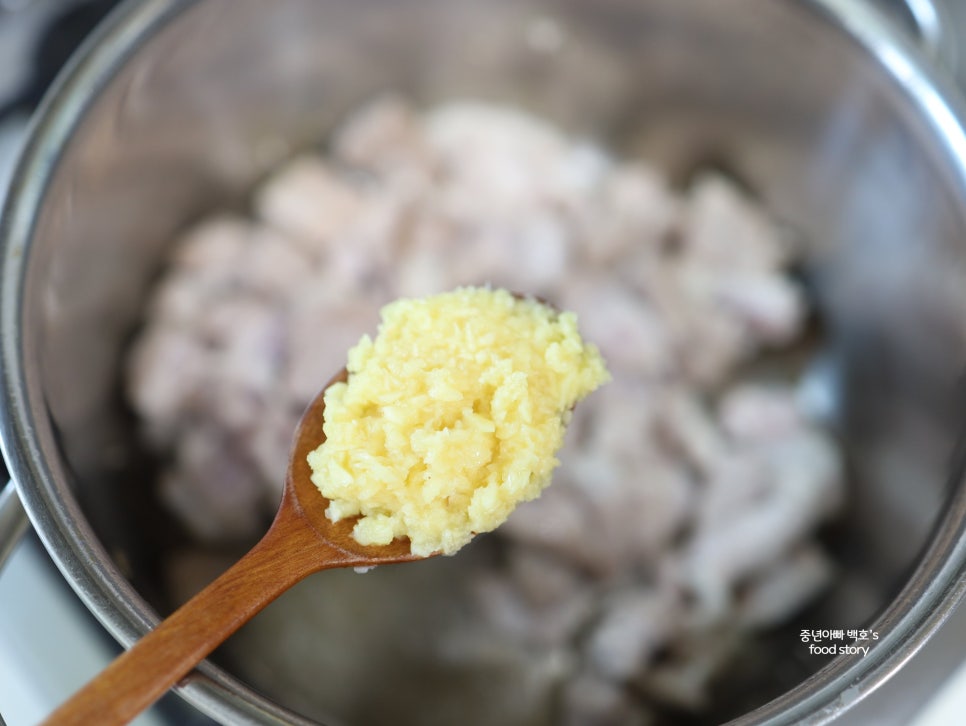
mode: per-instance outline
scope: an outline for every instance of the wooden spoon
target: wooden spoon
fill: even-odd
[[[308,407],[297,428],[280,507],[268,532],[243,558],[124,653],[51,715],[45,723],[110,726],[129,722],[173,686],[226,639],[281,594],[312,573],[336,567],[363,567],[423,559],[411,554],[408,540],[396,540],[385,546],[362,546],[352,538],[353,518],[333,523],[324,516],[328,503],[310,479],[311,469],[305,457],[324,441],[324,389]],[[345,369],[327,385],[346,380]]]

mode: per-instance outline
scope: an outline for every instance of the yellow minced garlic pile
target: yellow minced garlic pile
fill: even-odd
[[[454,553],[476,534],[496,529],[519,503],[535,498],[549,484],[573,405],[610,378],[597,348],[581,339],[574,313],[561,313],[532,299],[519,299],[503,289],[463,288],[426,298],[400,300],[384,307],[377,338],[364,337],[348,354],[348,382],[334,384],[325,392],[325,442],[308,456],[314,483],[330,502],[326,515],[334,521],[361,514],[352,534],[360,544],[386,544],[398,537],[408,536],[413,554]]]

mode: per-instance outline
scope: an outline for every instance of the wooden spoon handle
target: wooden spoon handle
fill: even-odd
[[[260,542],[238,562],[119,657],[53,713],[45,723],[52,725],[68,724],[109,726],[129,722],[173,686],[226,639],[283,592],[313,572],[333,564],[325,561],[325,553],[310,527],[296,515],[284,516],[284,506],[273,526]]]

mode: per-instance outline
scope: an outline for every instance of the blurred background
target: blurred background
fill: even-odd
[[[106,665],[119,651],[119,647],[89,612],[59,574],[36,535],[29,531],[7,562],[0,577],[0,725],[17,726],[35,724]],[[3,196],[32,112],[55,77],[88,34],[120,0],[0,0],[0,200]],[[170,695],[134,722],[148,725],[181,724],[202,726],[215,723]],[[9,476],[0,461],[0,478],[5,482]]]
[[[29,533],[15,550],[0,577],[0,722],[13,726],[35,723],[99,670],[118,652],[118,647],[84,607],[56,571],[35,535]],[[1,199],[31,114],[70,55],[119,0],[0,0],[0,195]],[[966,706],[966,665],[961,665],[966,648],[966,610],[962,609],[888,687],[905,691],[908,701],[919,705],[918,726],[958,723]],[[867,0],[880,7],[908,32],[918,37],[937,65],[945,67],[966,89],[966,3],[955,0],[936,5],[915,0]],[[149,724],[207,724],[211,721],[169,696],[137,722]],[[875,697],[866,712],[873,723]]]

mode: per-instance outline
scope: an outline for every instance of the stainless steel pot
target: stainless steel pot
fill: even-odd
[[[253,182],[290,150],[316,141],[352,106],[389,87],[429,100],[458,95],[508,100],[544,113],[570,129],[602,135],[627,153],[647,155],[679,180],[707,162],[726,167],[799,233],[808,252],[802,271],[825,321],[819,380],[836,402],[834,419],[849,454],[852,502],[836,538],[843,576],[815,616],[831,627],[867,622],[882,636],[867,657],[840,656],[784,694],[736,720],[742,724],[822,723],[849,716],[926,642],[961,599],[966,568],[966,497],[958,438],[963,429],[960,375],[966,352],[966,138],[956,94],[903,35],[862,0],[810,0],[764,3],[754,0],[366,0],[147,0],[124,5],[75,59],[39,112],[2,214],[2,433],[4,453],[30,519],[65,576],[102,623],[125,645],[144,634],[159,618],[129,578],[142,534],[128,494],[137,487],[135,445],[118,399],[119,359],[149,283],[174,232],[212,205],[238,202]],[[183,697],[220,721],[235,723],[299,723],[302,718],[208,663],[178,688]],[[552,54],[526,41],[534,21],[555,23],[565,43]],[[16,512],[8,491],[3,511]]]

